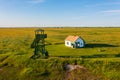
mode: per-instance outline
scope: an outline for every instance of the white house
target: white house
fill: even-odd
[[[85,46],[85,42],[81,37],[77,36],[68,36],[65,40],[65,46],[71,47],[74,48],[80,48]]]

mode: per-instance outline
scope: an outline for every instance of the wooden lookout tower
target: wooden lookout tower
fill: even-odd
[[[31,57],[35,59],[41,57],[39,56],[43,56],[48,57],[48,55],[49,57],[48,52],[45,48],[45,38],[47,38],[47,34],[44,34],[44,30],[40,29],[36,30],[35,31],[35,38],[32,43],[31,46],[31,48],[34,48],[34,55]]]

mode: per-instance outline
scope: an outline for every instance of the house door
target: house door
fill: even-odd
[[[72,43],[71,46],[74,48],[76,48],[76,44]]]
[[[80,42],[76,42],[76,48],[79,48],[80,46]]]

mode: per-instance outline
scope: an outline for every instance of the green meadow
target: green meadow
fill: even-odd
[[[63,28],[57,27],[59,28],[42,28],[48,36],[45,41],[46,41],[46,49],[48,50],[49,54],[49,58],[47,59],[40,58],[35,60],[30,58],[34,53],[33,54],[34,50],[30,48],[31,44],[34,39],[34,31],[39,28],[0,28],[0,80],[120,80],[120,28]],[[84,39],[86,44],[84,48],[78,48],[76,49],[67,47],[63,44],[65,39],[68,35],[75,35],[80,36]],[[76,61],[78,65],[82,65],[83,66],[88,70],[84,72],[80,71],[71,72],[72,76],[71,75],[69,79],[66,79],[67,75],[66,76],[67,72],[65,71],[64,71],[62,67],[63,63],[75,64]]]

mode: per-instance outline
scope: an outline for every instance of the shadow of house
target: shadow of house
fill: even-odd
[[[90,55],[80,56],[83,58],[109,58],[120,57],[120,54],[93,54],[95,55]]]
[[[85,48],[89,48],[102,47],[117,47],[119,46],[108,44],[87,44],[86,43]]]
[[[115,57],[120,57],[120,53],[119,53],[115,55],[117,56]]]

